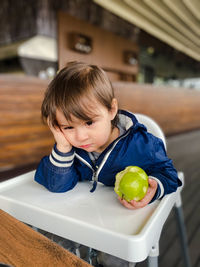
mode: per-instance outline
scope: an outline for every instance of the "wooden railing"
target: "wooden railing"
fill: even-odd
[[[45,81],[30,77],[7,75],[0,75],[0,143],[1,147],[0,160],[0,177],[14,174],[9,172],[14,169],[19,171],[36,167],[42,157],[50,153],[54,140],[48,128],[41,122],[40,113],[40,109],[44,93],[49,81]],[[192,90],[168,88],[157,88],[150,85],[142,85],[133,83],[121,82],[114,82],[113,84],[120,108],[124,108],[136,113],[142,113],[148,115],[158,122],[164,131],[166,135],[171,135],[200,128],[200,92]]]
[[[114,85],[116,97],[118,98],[120,107],[127,109],[135,113],[140,113],[145,114],[156,120],[163,130],[166,136],[177,134],[183,132],[194,130],[200,128],[200,91],[182,88],[158,87],[150,85],[140,84],[126,82],[116,82],[112,85]]]
[[[6,75],[0,75],[0,143],[1,147],[0,160],[0,174],[8,172],[16,167],[20,169],[28,165],[33,168],[38,162],[43,155],[48,154],[53,143],[53,139],[47,127],[42,124],[40,116],[40,108],[44,92],[48,82],[36,79],[37,78],[22,77]]]

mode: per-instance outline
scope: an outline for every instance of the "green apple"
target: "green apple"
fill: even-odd
[[[142,199],[145,195],[147,193],[148,185],[148,176],[145,171],[141,168],[137,166],[128,166],[122,171],[118,173],[117,172],[116,178],[114,191],[122,198],[129,202],[132,200],[138,201]]]

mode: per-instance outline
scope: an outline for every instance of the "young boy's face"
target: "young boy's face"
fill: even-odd
[[[88,152],[92,152],[95,151],[100,153],[115,139],[117,138],[119,134],[117,128],[112,129],[111,120],[113,120],[117,112],[117,102],[114,98],[112,104],[112,108],[110,111],[96,100],[92,106],[92,110],[95,114],[93,118],[88,121],[84,121],[77,118],[71,115],[72,121],[67,121],[63,113],[59,110],[56,111],[56,115],[59,126],[65,137],[70,144],[75,147],[83,149]]]

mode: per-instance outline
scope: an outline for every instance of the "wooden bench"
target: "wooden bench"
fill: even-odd
[[[35,168],[42,157],[50,153],[52,147],[54,142],[53,138],[47,126],[41,122],[40,109],[44,93],[49,81],[40,80],[37,78],[13,75],[0,75],[0,143],[1,147],[0,160],[0,176],[2,180]],[[146,114],[158,122],[167,136],[193,130],[200,127],[200,92],[192,90],[169,88],[154,87],[150,85],[142,85],[134,83],[124,82],[113,82],[113,84],[120,108],[128,109],[133,112]]]

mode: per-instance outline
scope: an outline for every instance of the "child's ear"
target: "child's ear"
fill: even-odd
[[[113,98],[112,100],[111,107],[111,111],[110,109],[111,115],[111,119],[112,121],[115,117],[118,111],[118,102],[116,98]]]

